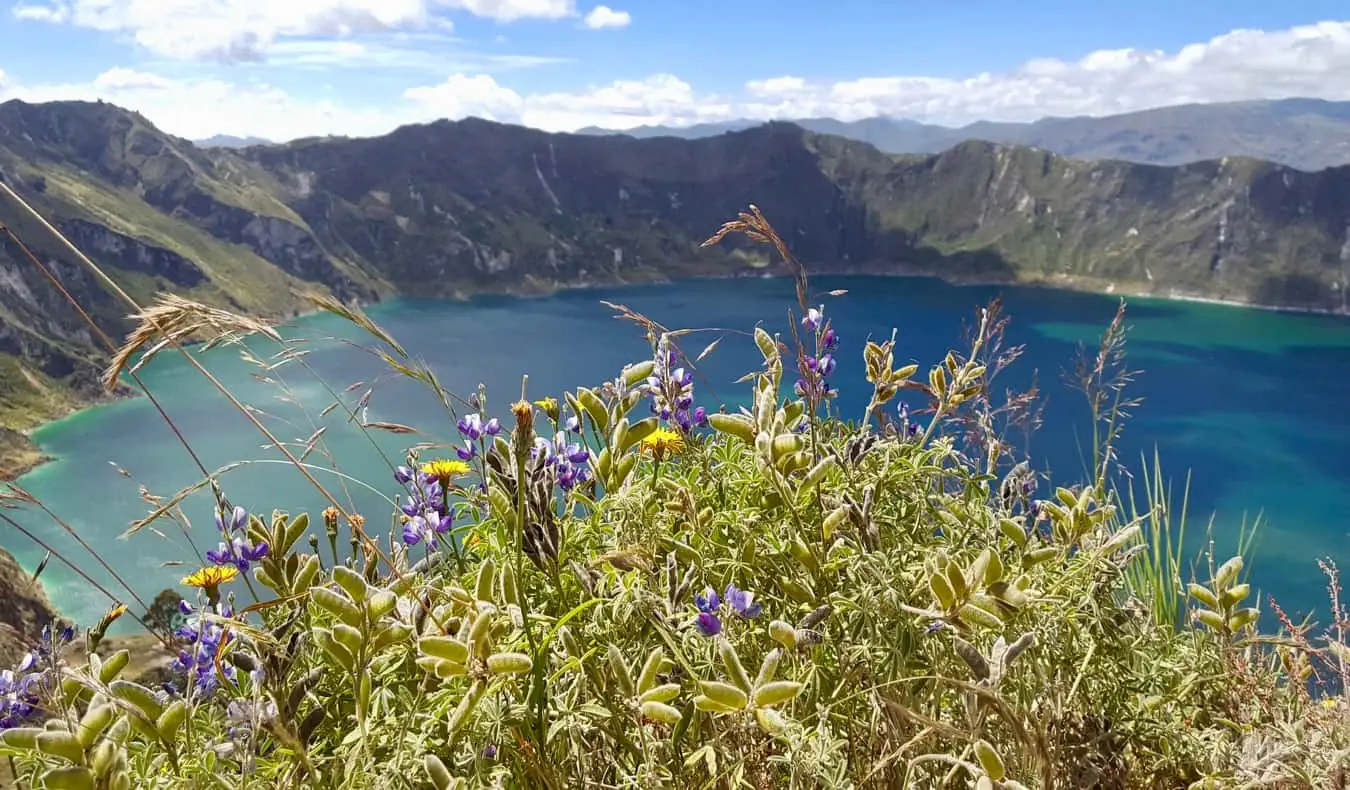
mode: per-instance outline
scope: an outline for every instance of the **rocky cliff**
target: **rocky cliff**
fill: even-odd
[[[142,117],[104,103],[0,104],[0,175],[140,300],[163,288],[222,306],[273,316],[293,313],[307,290],[367,301],[402,292],[454,296],[484,291],[540,291],[570,285],[763,271],[765,250],[739,247],[698,250],[698,242],[751,201],[761,206],[807,264],[817,271],[938,274],[955,280],[1032,281],[1345,312],[1350,252],[1350,167],[1307,173],[1244,158],[1169,167],[1062,159],[1041,150],[968,142],[933,156],[891,156],[865,144],[777,123],[701,140],[560,135],[475,120],[407,126],[381,138],[304,140],[283,145],[201,149],[159,131]],[[8,239],[0,238],[0,424],[20,429],[95,396],[91,381],[104,352],[64,297]],[[121,335],[125,310],[88,274],[7,204],[0,215],[110,334]]]

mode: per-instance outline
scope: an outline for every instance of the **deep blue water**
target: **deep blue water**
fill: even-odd
[[[1350,320],[1202,304],[1135,299],[1129,304],[1128,366],[1140,371],[1128,394],[1143,399],[1126,426],[1120,458],[1137,472],[1156,447],[1178,494],[1190,471],[1190,533],[1197,540],[1212,514],[1218,550],[1232,550],[1241,520],[1265,515],[1253,581],[1293,614],[1325,606],[1325,584],[1314,560],[1329,556],[1346,565],[1350,502],[1350,425],[1343,394],[1350,370]],[[731,383],[760,360],[748,333],[759,319],[771,331],[783,331],[796,296],[786,280],[739,280],[569,292],[543,299],[483,298],[466,303],[403,300],[375,306],[369,314],[432,368],[449,390],[464,396],[485,383],[491,412],[499,414],[520,394],[522,372],[532,399],[612,378],[625,362],[646,358],[648,346],[637,326],[616,320],[600,299],[620,302],[671,328],[720,328],[682,340],[691,357],[720,334],[726,338],[700,367],[699,402],[740,402],[746,389]],[[1035,288],[956,287],[931,280],[852,277],[816,280],[816,291],[846,288],[842,297],[822,297],[843,339],[836,378],[844,416],[857,419],[868,397],[860,348],[868,336],[882,340],[898,329],[897,362],[918,361],[924,370],[962,339],[962,321],[973,321],[976,307],[1001,293],[1010,322],[1006,344],[1027,346],[1022,358],[996,381],[998,387],[1023,388],[1036,377],[1046,404],[1045,425],[1027,443],[1009,436],[1039,469],[1063,484],[1081,480],[1091,428],[1084,397],[1062,383],[1083,341],[1093,347],[1119,303],[1115,298]],[[118,536],[149,509],[136,485],[167,497],[201,476],[145,399],[130,399],[81,413],[41,429],[35,439],[56,460],[20,480],[108,558],[146,600],[178,580],[195,554],[170,523],[124,540]],[[379,528],[398,489],[370,439],[343,423],[342,410],[317,417],[333,396],[312,374],[292,362],[269,372],[305,410],[287,401],[235,347],[203,353],[203,362],[246,402],[267,413],[266,422],[284,440],[302,441],[322,424],[331,461],[316,452],[308,461],[333,470],[315,473]],[[308,510],[317,522],[324,501],[274,452],[261,450],[262,437],[180,358],[170,353],[150,365],[143,375],[210,469],[247,460],[223,479],[228,497],[255,512]],[[408,442],[453,438],[453,425],[429,392],[389,371],[376,357],[340,339],[369,343],[367,335],[326,314],[299,319],[283,332],[306,343],[306,361],[337,393],[358,380],[374,387],[368,418],[415,425],[428,436],[379,436],[386,457],[397,460]],[[105,609],[108,601],[54,560],[42,577],[57,607],[87,623]],[[116,590],[69,538],[41,514],[21,512],[14,516]],[[194,494],[183,507],[201,549],[214,543],[209,499]],[[31,569],[44,554],[6,524],[0,524],[0,542]],[[252,342],[254,353],[263,358],[280,349],[267,342]],[[343,396],[353,402],[364,386]]]

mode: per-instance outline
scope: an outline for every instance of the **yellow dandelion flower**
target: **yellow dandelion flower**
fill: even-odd
[[[1336,708],[1338,705],[1338,700],[1335,698],[1327,698],[1322,701],[1322,704],[1325,708],[1332,709]]]
[[[123,603],[118,603],[111,608],[104,618],[106,622],[111,623],[125,614],[128,610],[128,606]]]
[[[682,452],[686,446],[682,435],[674,431],[665,428],[661,428],[654,431],[641,441],[642,450],[651,454],[655,460],[660,461],[669,456]]]
[[[201,588],[212,592],[221,585],[229,582],[235,579],[239,573],[238,569],[233,566],[210,566],[201,569],[182,579],[181,584],[188,586]]]
[[[555,422],[560,418],[560,410],[559,403],[554,397],[546,397],[540,400],[534,401],[534,405],[541,409],[549,418]]]
[[[439,481],[443,487],[448,488],[451,480],[469,473],[471,468],[468,463],[459,460],[443,459],[438,459],[422,464],[421,471],[425,474]]]

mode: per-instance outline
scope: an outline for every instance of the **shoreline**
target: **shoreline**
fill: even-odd
[[[1162,302],[1175,301],[1288,314],[1350,318],[1350,311],[1311,307],[1271,305],[1144,288],[1136,284],[1121,284],[1063,277],[1020,279],[1006,278],[954,277],[931,271],[898,272],[882,264],[843,267],[836,271],[814,273],[814,277],[846,277],[869,276],[893,279],[921,278],[937,280],[956,287],[1022,287],[1126,298],[1143,298]],[[654,272],[649,276],[615,280],[592,280],[564,283],[531,283],[535,287],[471,290],[456,290],[441,296],[417,297],[425,300],[465,303],[481,297],[494,296],[521,299],[545,298],[567,292],[655,285],[670,285],[685,281],[757,279],[790,279],[794,275],[781,264],[719,273],[694,274],[674,277]],[[123,392],[73,408],[27,429],[0,428],[18,434],[28,446],[13,447],[13,454],[28,456],[8,467],[0,467],[0,482],[12,482],[57,459],[46,454],[32,438],[37,432],[95,408],[143,395],[139,390],[129,387]],[[277,325],[325,313],[321,307],[296,312],[276,321]],[[381,299],[352,303],[363,311],[388,299]],[[200,345],[202,341],[185,341],[184,349]],[[408,294],[394,294],[391,298],[401,298]]]

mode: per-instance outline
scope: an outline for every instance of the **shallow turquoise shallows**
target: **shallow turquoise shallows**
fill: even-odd
[[[1350,381],[1350,320],[1191,303],[1131,300],[1129,366],[1140,371],[1130,392],[1144,401],[1133,409],[1119,456],[1134,472],[1156,446],[1178,495],[1190,470],[1190,537],[1198,541],[1212,513],[1219,551],[1233,549],[1239,524],[1262,513],[1266,519],[1252,581],[1293,615],[1326,607],[1318,557],[1350,560],[1350,425],[1344,393]],[[790,281],[738,280],[571,292],[543,299],[482,298],[465,304],[402,300],[373,307],[370,315],[435,370],[445,387],[464,397],[484,382],[491,413],[504,416],[528,372],[531,399],[611,379],[623,363],[647,357],[646,341],[634,325],[616,320],[600,299],[623,303],[672,328],[713,327],[743,333],[761,319],[771,331],[783,331],[794,296]],[[977,305],[1002,292],[1009,317],[1008,344],[1026,344],[1025,354],[998,382],[997,390],[1038,380],[1047,404],[1044,427],[1026,444],[1016,432],[1008,437],[1059,483],[1078,482],[1091,429],[1083,396],[1063,385],[1081,342],[1094,345],[1118,303],[1109,297],[1027,288],[954,287],[931,280],[859,278],[817,279],[816,290],[848,289],[846,296],[823,298],[843,341],[835,377],[843,393],[836,403],[850,420],[858,418],[866,398],[860,347],[868,336],[881,339],[898,329],[898,360],[932,364],[959,338]],[[368,338],[345,322],[327,315],[299,319],[283,331],[310,351],[303,359],[327,384],[294,361],[266,373],[234,347],[204,353],[202,362],[261,413],[279,439],[301,443],[323,425],[324,445],[308,457],[325,485],[368,517],[372,531],[387,531],[397,486],[389,471],[409,442],[454,439],[454,425],[427,391],[395,375],[370,353],[334,337],[368,343]],[[137,485],[166,498],[201,476],[147,400],[138,397],[90,410],[42,428],[35,439],[55,460],[20,481],[84,537],[145,600],[179,581],[197,556],[181,532],[168,520],[129,538],[120,537],[131,521],[150,511]],[[324,502],[182,358],[171,352],[149,366],[143,376],[210,469],[245,461],[222,478],[228,498],[254,512],[309,511],[317,525]],[[745,387],[731,382],[756,364],[759,355],[745,334],[730,334],[700,367],[699,402],[742,402]],[[42,577],[55,604],[86,624],[106,610],[107,600],[54,559]],[[373,384],[367,419],[412,424],[426,433],[418,438],[378,433],[378,442],[345,424],[342,409],[320,418],[324,406],[355,382],[366,383],[342,395],[350,404]],[[60,528],[38,512],[8,511],[117,594],[128,597]],[[193,541],[203,551],[216,543],[210,500],[200,492],[183,503]],[[44,553],[7,524],[0,524],[0,541],[31,570]],[[720,333],[685,339],[692,356]],[[269,342],[251,342],[259,358],[279,350]]]

